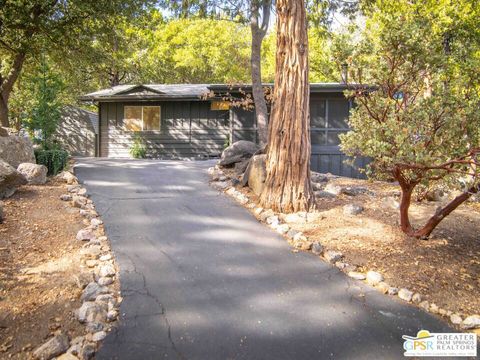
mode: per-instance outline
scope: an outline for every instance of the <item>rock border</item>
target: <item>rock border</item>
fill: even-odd
[[[480,315],[476,314],[469,315],[456,313],[439,307],[434,303],[424,300],[422,295],[411,291],[405,288],[398,288],[385,282],[383,275],[373,269],[361,271],[354,265],[343,262],[344,256],[341,252],[325,249],[321,243],[311,241],[301,232],[294,230],[287,224],[282,222],[282,218],[290,216],[302,216],[298,213],[287,215],[276,213],[271,210],[266,210],[256,204],[246,195],[234,188],[239,183],[235,179],[231,179],[217,166],[211,167],[207,171],[211,178],[210,185],[217,190],[223,192],[245,207],[251,210],[257,219],[285,237],[295,252],[302,251],[308,251],[335,266],[352,279],[363,282],[384,294],[396,297],[406,302],[417,306],[427,312],[444,318],[457,328],[461,330],[469,330],[480,329]],[[305,222],[322,216],[317,213],[304,213]],[[364,209],[349,209],[344,212],[351,216],[353,212],[360,212]]]
[[[74,241],[79,241],[84,243],[82,247],[77,253],[82,263],[78,273],[74,277],[75,282],[82,291],[80,298],[83,304],[75,311],[75,318],[85,326],[85,334],[70,340],[66,334],[59,332],[32,352],[35,359],[50,359],[55,358],[59,360],[76,359],[88,360],[93,358],[102,341],[115,326],[119,315],[119,306],[122,301],[120,291],[115,289],[117,285],[119,290],[118,270],[102,221],[86,189],[80,185],[77,177],[70,171],[64,171],[57,175],[56,179],[66,183],[66,193],[60,196],[61,201],[68,202],[71,207],[77,208],[86,227],[78,231]]]

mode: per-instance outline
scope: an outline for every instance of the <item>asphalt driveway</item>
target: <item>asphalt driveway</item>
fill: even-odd
[[[403,359],[403,334],[415,336],[418,330],[425,329],[435,332],[450,331],[446,324],[426,313],[380,293],[349,278],[335,268],[309,253],[293,253],[284,239],[260,223],[243,208],[227,197],[209,187],[206,170],[213,162],[148,161],[136,160],[80,159],[75,171],[88,190],[103,220],[119,265],[123,298],[120,327],[108,335],[97,359],[276,359]]]

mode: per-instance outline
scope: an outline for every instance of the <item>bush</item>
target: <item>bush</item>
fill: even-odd
[[[37,164],[45,165],[48,169],[48,175],[55,175],[62,171],[66,165],[68,160],[68,152],[64,150],[59,149],[46,150],[42,149],[35,150],[35,155]]]
[[[129,151],[132,157],[137,159],[146,157],[147,151],[146,146],[142,138],[138,135],[137,134],[134,138],[133,143]]]

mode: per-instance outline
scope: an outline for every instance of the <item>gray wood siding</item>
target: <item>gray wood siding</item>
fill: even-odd
[[[348,131],[348,125],[347,120],[350,107],[349,101],[340,93],[325,93],[321,94],[312,94],[310,100],[311,142],[312,147],[311,164],[311,170],[323,173],[328,172],[337,175],[355,178],[363,178],[366,176],[358,170],[364,168],[368,164],[368,160],[364,158],[357,159],[354,166],[347,164],[351,159],[341,152],[339,145],[340,144],[339,135]],[[232,137],[234,141],[243,140],[258,141],[254,111],[248,111],[238,108],[232,109],[233,129]]]
[[[130,157],[130,150],[135,135],[139,135],[145,142],[147,149],[147,157],[163,157],[167,158],[182,157],[195,157],[216,156],[220,154],[230,134],[229,111],[211,111],[209,102],[193,101],[169,101],[167,102],[154,102],[144,103],[144,105],[161,107],[161,121],[160,130],[135,132],[124,130],[123,122],[124,114],[124,106],[133,105],[142,105],[142,103],[100,103],[101,122],[100,127],[101,134],[100,145],[100,157]]]

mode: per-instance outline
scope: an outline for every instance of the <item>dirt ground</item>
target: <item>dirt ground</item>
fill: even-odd
[[[56,331],[61,330],[72,338],[84,334],[84,327],[74,318],[74,312],[81,304],[79,298],[81,291],[76,285],[73,277],[81,266],[78,251],[82,244],[74,239],[76,234],[83,226],[78,210],[58,198],[65,192],[66,185],[49,181],[46,185],[32,186],[23,186],[10,198],[4,201],[5,222],[0,225],[0,358],[27,359],[31,357],[31,351],[44,342]]]
[[[317,204],[320,215],[317,220],[309,223],[288,223],[291,227],[304,233],[311,241],[318,241],[328,249],[341,251],[345,257],[344,262],[358,266],[360,271],[376,270],[383,274],[388,285],[400,288],[404,287],[421,294],[423,299],[443,309],[466,316],[480,313],[480,204],[465,203],[441,222],[429,240],[416,240],[404,235],[399,229],[399,211],[390,205],[392,200],[399,200],[399,187],[389,183],[343,178],[334,178],[327,181],[344,187],[351,186],[368,188],[372,193],[352,196],[342,194],[334,198],[317,198]],[[414,203],[411,208],[411,219],[413,224],[421,225],[443,202],[424,202]],[[347,204],[361,204],[365,209],[359,216],[344,215],[342,207]],[[247,193],[253,201],[259,200],[246,187],[240,190]]]

